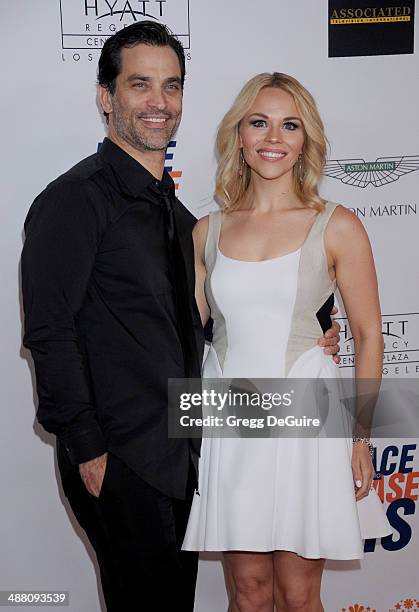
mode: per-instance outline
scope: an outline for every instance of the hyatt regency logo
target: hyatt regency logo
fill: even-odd
[[[144,20],[148,20],[165,23],[179,39],[186,49],[190,49],[189,0],[60,0],[61,31],[62,49],[101,49],[106,39],[117,31],[133,23]]]

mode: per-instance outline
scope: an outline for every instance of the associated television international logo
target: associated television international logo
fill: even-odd
[[[354,159],[330,160],[326,162],[323,175],[340,180],[342,183],[361,188],[365,188],[370,185],[378,187],[397,181],[400,177],[415,171],[419,170],[419,155],[412,156],[404,156],[384,157],[378,158],[374,161],[367,162],[362,159]]]
[[[185,49],[190,49],[190,43],[189,0],[60,0],[61,31],[62,49],[101,49],[107,38],[116,32],[133,23],[144,20],[150,20],[166,24],[182,43]]]
[[[173,162],[174,154],[173,150],[175,149],[176,145],[176,141],[170,141],[168,145],[165,157],[165,168],[171,176],[175,183],[175,189],[178,190],[179,188],[179,181],[182,176],[182,171],[177,169],[177,170],[173,169]]]
[[[371,6],[364,8],[360,7],[356,8],[347,8],[333,9],[330,18],[331,25],[340,25],[374,23],[384,23],[393,22],[410,21],[412,12],[410,6],[388,6],[372,7]]]
[[[329,44],[329,57],[371,56],[376,55],[410,54],[414,52],[414,14],[415,4],[414,0],[403,0],[401,4],[396,4],[391,0],[329,0],[328,22]]]

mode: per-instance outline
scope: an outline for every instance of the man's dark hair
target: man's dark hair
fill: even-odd
[[[183,47],[180,42],[165,25],[149,21],[142,21],[133,24],[119,31],[106,40],[102,49],[98,65],[98,84],[106,88],[113,96],[116,88],[116,79],[121,71],[121,49],[124,48],[134,47],[138,44],[144,44],[157,47],[162,46],[169,46],[176,54],[179,61],[181,72],[181,84],[183,89],[185,77],[185,56]]]

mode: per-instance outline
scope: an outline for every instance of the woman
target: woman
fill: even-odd
[[[216,194],[224,209],[199,220],[194,231],[196,258],[196,296],[204,325],[210,314],[214,320],[213,343],[204,366],[204,377],[247,378],[313,377],[338,378],[340,370],[316,343],[325,320],[329,316],[335,288],[339,287],[355,342],[357,379],[381,379],[383,343],[376,275],[369,241],[361,222],[345,207],[324,201],[316,192],[325,159],[326,143],[323,126],[311,94],[291,76],[264,73],[248,81],[220,125],[217,140],[219,163]],[[231,589],[230,612],[272,612],[275,604],[277,611],[321,611],[320,584],[325,559],[351,559],[363,557],[363,538],[387,536],[391,531],[376,492],[371,488],[374,474],[367,437],[353,441],[344,437],[331,439],[293,438],[270,439],[206,438],[203,443],[200,471],[199,496],[195,494],[183,549],[222,551]]]

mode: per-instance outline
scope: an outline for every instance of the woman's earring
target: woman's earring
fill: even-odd
[[[242,177],[245,164],[245,160],[244,158],[242,149],[240,149],[239,160],[239,168],[238,173],[240,177]]]
[[[298,157],[298,178],[301,186],[303,184],[304,172],[303,154],[301,152]]]

